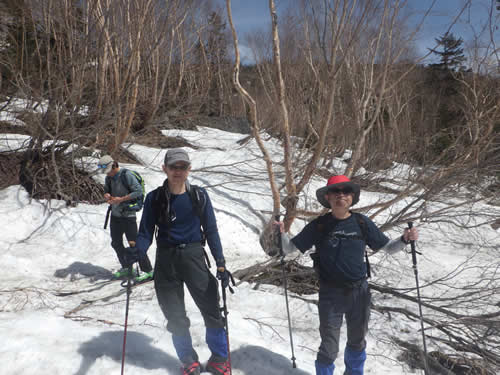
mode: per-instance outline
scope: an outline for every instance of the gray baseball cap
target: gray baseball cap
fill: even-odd
[[[178,162],[181,162],[186,163],[190,165],[191,163],[188,155],[186,151],[181,148],[175,148],[173,149],[169,149],[166,154],[165,157],[164,163],[167,167],[168,166],[172,165]]]
[[[98,169],[100,173],[102,173],[106,174],[110,172],[111,171],[114,160],[113,159],[110,155],[105,155],[101,157],[98,162]]]

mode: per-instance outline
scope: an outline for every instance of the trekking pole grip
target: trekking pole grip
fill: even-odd
[[[280,256],[284,258],[283,247],[282,249],[281,233],[281,229],[282,228],[278,227],[277,240],[277,245],[279,249],[279,252]],[[280,215],[278,214],[276,216],[275,214],[275,219],[279,224],[280,220]]]
[[[417,263],[416,252],[415,242],[414,240],[410,240],[411,249],[412,253],[412,260],[414,265],[418,264]],[[412,229],[413,227],[413,223],[414,222],[410,221],[408,223],[408,229]]]

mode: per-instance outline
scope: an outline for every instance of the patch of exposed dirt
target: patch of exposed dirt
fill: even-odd
[[[192,145],[185,139],[181,137],[168,137],[162,134],[160,129],[152,127],[142,131],[140,134],[138,134],[133,136],[133,142],[141,145],[163,149],[167,148],[188,147],[195,149],[198,147]]]
[[[12,185],[19,185],[19,175],[20,165],[22,158],[22,153],[10,152],[8,153],[0,153],[0,174],[3,176],[0,180],[0,190]]]
[[[19,182],[34,199],[58,199],[65,200],[69,206],[82,201],[93,204],[97,204],[102,203],[104,190],[102,185],[96,182],[89,173],[83,171],[74,167],[72,158],[63,152],[66,150],[63,148],[56,152],[54,156],[57,165],[54,166],[52,153],[44,151],[39,152],[31,151],[20,153],[15,157],[20,157],[18,175]]]
[[[23,126],[12,125],[11,123],[3,121],[0,121],[0,132],[2,133],[15,134],[21,134],[30,135],[27,128]]]

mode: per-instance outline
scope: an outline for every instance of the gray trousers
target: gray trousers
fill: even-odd
[[[357,351],[361,351],[365,349],[366,345],[365,337],[367,333],[370,314],[370,310],[371,294],[366,279],[351,288],[339,287],[334,287],[323,282],[320,283],[319,300],[319,313],[321,342],[317,356],[317,361],[328,365],[335,360],[339,351],[339,345],[340,331],[342,324],[344,315],[345,315],[347,326],[347,347]]]
[[[192,243],[183,248],[158,245],[157,250],[154,275],[155,290],[160,307],[167,321],[167,330],[177,336],[189,336],[190,321],[186,314],[184,298],[184,284],[186,286],[202,315],[207,328],[223,328],[224,324],[219,305],[218,283],[216,278],[211,274],[206,264],[204,251],[200,243]]]

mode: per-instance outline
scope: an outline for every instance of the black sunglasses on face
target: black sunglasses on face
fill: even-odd
[[[352,188],[348,187],[344,187],[346,188],[337,188],[331,189],[330,188],[329,193],[338,194],[343,194],[345,195],[353,193],[353,192]]]
[[[106,167],[110,164],[108,163],[106,164],[98,164],[97,167],[99,169],[103,169],[108,168]]]
[[[185,171],[189,168],[189,165],[187,164],[184,164],[180,165],[174,165],[168,166],[168,169],[172,170],[176,170]]]

